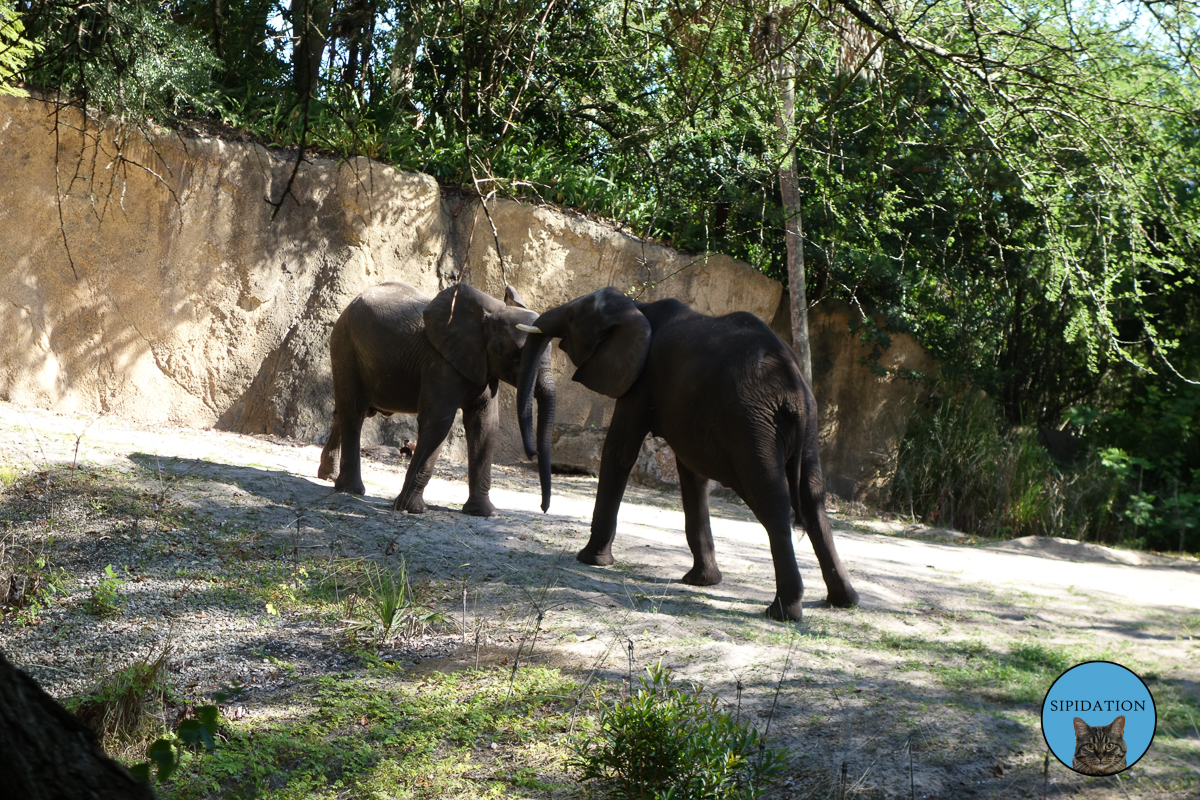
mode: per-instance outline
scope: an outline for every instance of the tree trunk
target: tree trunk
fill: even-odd
[[[292,7],[293,37],[293,65],[294,85],[299,102],[304,103],[315,94],[320,74],[320,68],[329,33],[332,7],[330,0],[293,0]]]
[[[106,755],[91,730],[44,692],[32,678],[12,665],[0,651],[0,772],[3,782],[0,795],[25,800],[153,800],[154,794],[151,788],[134,776],[123,766]]]
[[[801,209],[798,182],[798,168],[797,155],[791,139],[795,126],[794,70],[784,54],[776,58],[775,67],[780,94],[780,102],[777,107],[776,121],[780,142],[786,151],[779,169],[781,199],[785,214],[785,230],[793,346],[796,352],[805,381],[812,384],[811,356],[807,320],[806,279],[803,246]]]

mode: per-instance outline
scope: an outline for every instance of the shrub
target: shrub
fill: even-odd
[[[1124,536],[1117,508],[1122,482],[1093,454],[1068,467],[1056,463],[1038,442],[1035,429],[1008,426],[996,403],[980,391],[960,391],[937,398],[925,412],[914,416],[900,449],[890,494],[890,506],[927,522],[989,537],[1009,538],[1030,535],[1060,536],[1082,540],[1120,541]]]
[[[570,744],[573,754],[567,764],[580,772],[582,781],[597,781],[609,797],[623,798],[689,800],[757,797],[784,768],[786,753],[782,748],[769,748],[757,730],[718,709],[716,696],[704,694],[697,685],[689,691],[672,688],[670,668],[649,666],[637,692],[613,704],[601,706],[594,734],[581,736]]]

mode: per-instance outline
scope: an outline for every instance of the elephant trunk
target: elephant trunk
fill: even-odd
[[[523,348],[518,384],[517,409],[519,426],[526,455],[530,458],[537,457],[542,495],[541,507],[544,513],[549,508],[551,488],[551,442],[556,400],[555,387],[551,369],[549,347],[551,340],[547,335],[530,333]],[[536,447],[533,434],[532,403],[535,393],[538,401],[538,413]]]
[[[556,393],[553,375],[550,365],[550,353],[547,347],[535,387],[535,395],[538,404],[537,437],[539,479],[542,493],[541,507],[544,513],[549,509],[551,490],[551,460],[552,434],[556,405]]]

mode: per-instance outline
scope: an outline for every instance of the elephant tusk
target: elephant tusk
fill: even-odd
[[[518,323],[515,327],[520,330],[528,333],[532,333],[541,334],[542,332],[540,329],[534,326]]]

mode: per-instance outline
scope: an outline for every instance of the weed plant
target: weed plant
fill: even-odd
[[[688,690],[673,688],[671,669],[652,664],[640,679],[640,689],[620,701],[600,707],[594,733],[581,735],[571,744],[573,755],[567,764],[577,770],[582,781],[596,781],[608,797],[619,798],[690,800],[758,797],[785,768],[786,750],[767,747],[760,732],[719,709],[715,695],[705,695],[697,685]]]
[[[5,618],[20,626],[37,624],[42,614],[55,595],[65,595],[67,588],[66,572],[61,567],[53,567],[47,552],[53,546],[53,538],[40,543],[37,548],[27,546],[19,542],[15,534],[0,541],[0,604]]]
[[[364,635],[381,644],[397,638],[408,639],[424,634],[432,627],[444,621],[442,615],[418,599],[409,580],[406,562],[402,558],[394,571],[370,562],[365,569],[365,577],[357,591],[347,599],[344,608],[349,611],[350,626],[349,631],[352,635]]]
[[[105,568],[102,578],[92,590],[88,602],[88,608],[92,613],[101,618],[115,616],[120,612],[122,600],[120,593],[120,588],[124,581],[117,575],[112,565],[108,564]]]
[[[152,651],[129,666],[103,677],[91,691],[84,695],[68,699],[64,705],[93,730],[105,744],[129,741],[142,726],[149,709],[161,706],[171,692],[166,673],[170,647],[169,642],[156,652]]]

